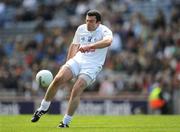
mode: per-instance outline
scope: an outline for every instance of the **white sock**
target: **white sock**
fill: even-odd
[[[68,125],[71,121],[72,120],[72,116],[70,116],[66,114],[65,113],[63,120],[63,124],[64,124]]]
[[[41,103],[40,109],[39,107],[38,110],[42,110],[47,111],[51,103],[50,101],[45,101],[45,99],[43,99]]]

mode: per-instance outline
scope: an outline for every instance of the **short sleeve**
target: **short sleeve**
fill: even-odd
[[[106,26],[103,30],[103,38],[108,37],[113,37],[112,31],[108,28]]]
[[[72,44],[79,44],[79,26],[76,31],[73,39]]]

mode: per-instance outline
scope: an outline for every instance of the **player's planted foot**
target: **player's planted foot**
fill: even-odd
[[[31,122],[37,122],[43,114],[47,113],[49,111],[47,110],[48,111],[41,110],[37,110],[34,114],[31,120]]]
[[[59,126],[57,127],[62,128],[69,128],[69,126],[68,125],[63,123],[64,122],[60,122]]]

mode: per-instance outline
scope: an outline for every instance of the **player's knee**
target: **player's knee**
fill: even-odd
[[[73,95],[71,95],[74,99],[76,97],[80,97],[83,91],[86,86],[86,83],[84,81],[80,81],[76,87],[74,87],[71,94]]]

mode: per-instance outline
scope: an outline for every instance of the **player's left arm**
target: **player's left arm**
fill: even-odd
[[[113,38],[110,36],[106,36],[108,37],[105,37],[101,40],[96,42],[89,45],[91,49],[98,49],[107,47],[111,45],[112,41]]]
[[[92,52],[96,50],[94,49],[98,49],[107,47],[111,45],[113,38],[112,32],[109,30],[104,30],[104,36],[102,40],[96,42],[91,44],[85,45],[79,48],[79,51],[84,52],[82,53],[87,52]]]
[[[108,36],[109,37],[105,37],[101,40],[91,44],[85,45],[79,48],[79,51],[83,53],[88,52],[94,52],[96,48],[97,49],[104,48],[110,46],[112,42],[112,37]]]

